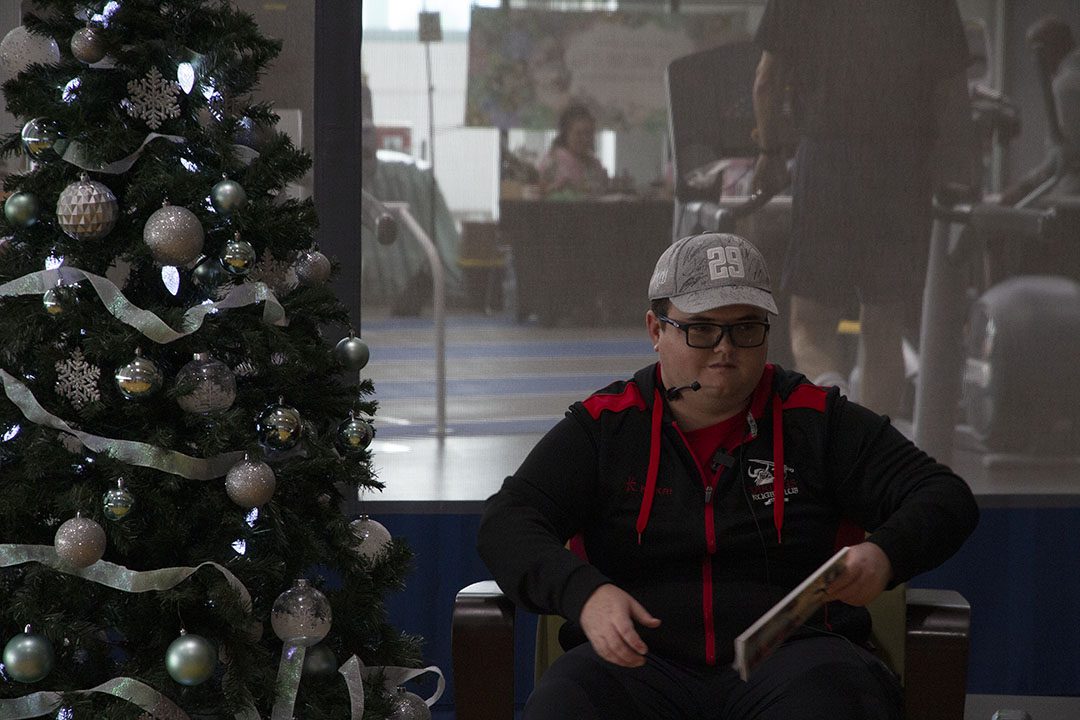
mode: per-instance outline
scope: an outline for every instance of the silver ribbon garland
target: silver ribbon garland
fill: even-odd
[[[127,299],[116,285],[106,278],[72,267],[62,267],[56,269],[37,271],[0,285],[0,297],[43,294],[61,281],[68,285],[85,279],[90,282],[101,301],[112,315],[158,344],[166,344],[192,334],[200,328],[206,316],[216,311],[242,307],[263,302],[263,323],[279,326],[289,325],[284,310],[269,287],[262,282],[246,283],[235,287],[220,301],[197,305],[187,310],[181,318],[181,330],[175,330],[151,312],[137,307]]]
[[[77,430],[71,427],[62,419],[50,413],[41,406],[26,385],[4,370],[0,368],[0,379],[6,395],[30,422],[59,430],[77,438],[82,445],[97,453],[106,452],[108,456],[130,465],[146,467],[193,480],[211,480],[225,476],[231,467],[242,460],[245,454],[241,451],[231,452],[204,459],[196,458],[141,442],[106,438]]]
[[[164,568],[148,571],[133,571],[119,565],[101,560],[85,568],[79,569],[70,566],[59,559],[52,545],[28,545],[4,544],[0,547],[0,567],[8,567],[31,562],[38,562],[60,572],[85,579],[110,588],[130,593],[140,593],[166,590],[180,584],[203,567],[214,567],[240,596],[243,607],[250,611],[252,607],[250,594],[240,580],[222,565],[212,562],[204,562],[195,567],[182,567]]]
[[[111,679],[95,687],[85,690],[71,691],[80,694],[91,694],[98,693],[110,695],[127,701],[137,706],[159,720],[190,720],[189,716],[169,699],[153,688],[133,678],[120,677]],[[42,691],[14,699],[0,700],[0,716],[8,720],[25,720],[50,714],[60,708],[63,696],[60,692]]]
[[[282,651],[277,680],[276,699],[272,709],[271,720],[292,720],[295,703],[303,668],[307,648],[303,646],[286,643]]]
[[[122,174],[128,171],[136,162],[144,151],[146,145],[156,138],[164,138],[174,143],[183,144],[188,140],[182,136],[154,133],[149,133],[136,150],[124,158],[108,163],[91,162],[87,157],[83,146],[77,142],[71,142],[64,151],[61,159],[85,171],[107,174]],[[239,160],[245,165],[249,165],[260,156],[259,152],[245,145],[234,144],[233,148]]]

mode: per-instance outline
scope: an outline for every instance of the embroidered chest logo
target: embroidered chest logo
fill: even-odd
[[[774,501],[774,463],[770,461],[751,459],[748,462],[747,475],[756,489],[750,494],[753,500],[761,502],[766,506],[771,506]],[[784,503],[788,501],[789,496],[797,495],[799,490],[795,477],[795,469],[785,464],[784,469]]]
[[[623,488],[626,494],[643,494],[645,489],[645,482],[639,482],[633,474],[629,474],[626,478]],[[673,491],[671,487],[666,487],[658,485],[655,488],[655,495],[671,495]]]

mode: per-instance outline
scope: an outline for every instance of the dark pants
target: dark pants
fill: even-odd
[[[876,656],[838,636],[799,639],[783,645],[751,675],[749,682],[744,683],[730,667],[702,668],[682,665],[650,655],[642,668],[622,668],[600,659],[586,642],[557,659],[540,680],[526,706],[523,720],[750,720],[896,720],[902,719],[902,693],[896,677]]]

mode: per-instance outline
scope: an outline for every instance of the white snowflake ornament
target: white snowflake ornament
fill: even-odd
[[[133,117],[145,120],[149,128],[155,130],[167,119],[179,117],[180,109],[177,98],[182,92],[179,82],[164,77],[157,67],[151,67],[145,78],[128,81],[127,88],[130,96],[126,102],[127,113]]]
[[[79,410],[89,403],[100,399],[100,393],[98,389],[98,382],[100,378],[100,369],[88,363],[85,359],[81,349],[75,349],[69,359],[57,362],[55,366],[57,377],[55,392],[69,401],[75,409]]]

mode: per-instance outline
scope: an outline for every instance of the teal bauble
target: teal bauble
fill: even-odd
[[[166,652],[166,669],[172,679],[181,685],[194,686],[203,683],[213,675],[217,662],[217,652],[211,643],[201,636],[181,631],[181,636],[172,642]]]
[[[5,646],[3,652],[4,669],[9,677],[20,683],[35,683],[45,678],[52,670],[55,657],[51,643],[45,636],[33,633],[30,626],[26,626],[25,631],[13,637]]]
[[[228,215],[241,208],[246,204],[247,200],[246,192],[240,184],[233,180],[226,178],[215,184],[210,193],[211,204],[219,214]]]
[[[349,371],[359,371],[366,366],[370,358],[370,350],[367,344],[361,339],[351,335],[339,341],[336,345],[334,351],[335,358]]]
[[[4,213],[7,220],[12,226],[23,228],[29,227],[38,221],[40,210],[40,205],[36,196],[28,192],[16,192],[7,198],[4,203]]]

